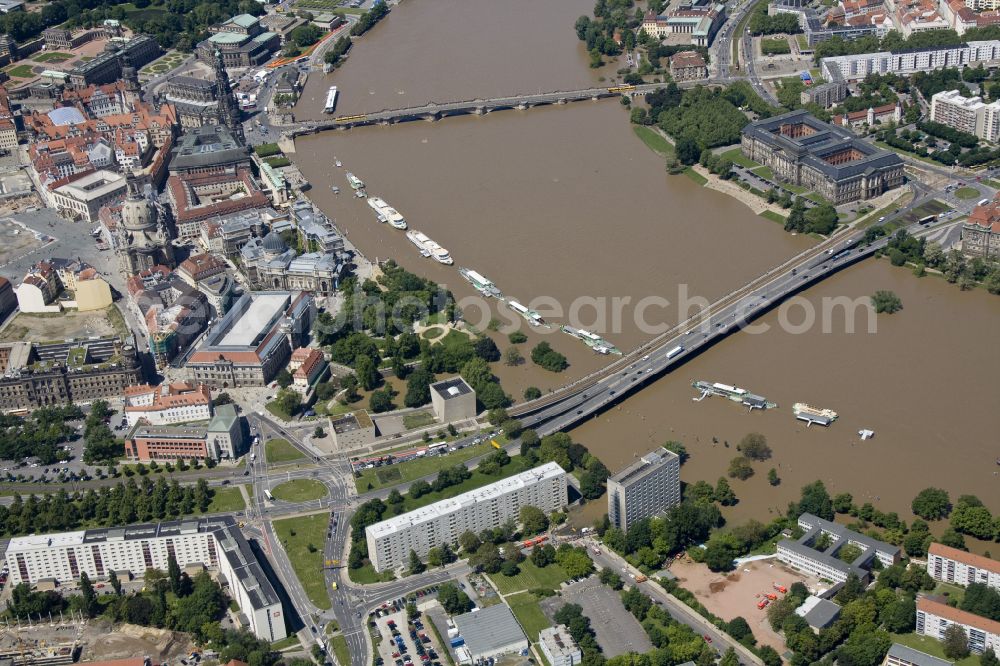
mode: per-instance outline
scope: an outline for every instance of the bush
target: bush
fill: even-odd
[[[531,358],[534,363],[544,368],[553,372],[560,372],[566,369],[569,365],[565,356],[552,349],[548,342],[542,341],[532,349]]]
[[[731,478],[735,478],[741,480],[745,480],[753,476],[754,471],[750,463],[749,459],[743,456],[739,456],[732,459],[729,466],[728,474]]]
[[[881,313],[892,314],[897,312],[903,308],[901,300],[894,292],[886,290],[877,290],[871,297],[871,301],[876,313]]]

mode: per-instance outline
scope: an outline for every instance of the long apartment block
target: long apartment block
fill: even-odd
[[[555,462],[551,462],[494,483],[366,527],[366,535],[369,557],[377,572],[397,567],[407,562],[411,550],[423,557],[433,548],[445,543],[454,544],[464,532],[471,531],[477,534],[483,530],[497,527],[509,520],[517,520],[521,507],[534,506],[547,514],[562,508],[567,504],[567,483],[565,470]]]
[[[287,636],[281,601],[235,521],[230,517],[176,521],[11,538],[6,553],[12,584],[35,584],[40,581],[69,582],[78,580],[82,572],[92,579],[105,579],[126,573],[141,578],[149,567],[166,571],[171,555],[182,568],[192,565],[202,565],[218,571],[228,585],[230,594],[239,606],[244,624],[259,638],[270,641],[281,640]]]
[[[1000,562],[986,557],[959,550],[939,543],[932,543],[928,551],[927,572],[934,579],[964,586],[973,583],[980,583],[1000,591]]]
[[[971,652],[981,654],[987,650],[991,650],[1000,657],[1000,623],[948,605],[926,597],[922,597],[917,599],[916,626],[916,633],[940,640],[944,637],[946,629],[953,624],[960,626],[965,632]]]
[[[608,513],[611,524],[625,531],[638,521],[657,515],[680,503],[680,460],[678,455],[664,448],[660,447],[627,466],[609,478],[607,483],[608,505]]]

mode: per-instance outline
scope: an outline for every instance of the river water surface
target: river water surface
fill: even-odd
[[[475,294],[456,272],[457,265],[476,269],[524,304],[548,296],[564,309],[554,321],[597,330],[625,351],[652,337],[654,329],[636,324],[634,305],[653,295],[671,303],[645,309],[648,325],[674,324],[685,316],[676,308],[683,291],[713,300],[814,244],[814,240],[789,234],[732,199],[665,172],[663,162],[633,135],[624,109],[613,100],[322,134],[298,139],[295,160],[314,187],[310,195],[370,259],[393,257],[403,266],[447,286],[461,299]],[[979,495],[994,510],[1000,509],[998,455],[1000,354],[995,353],[1000,324],[1000,300],[981,291],[965,293],[937,278],[918,278],[871,259],[804,293],[819,311],[823,297],[865,298],[878,288],[892,289],[903,299],[904,311],[877,319],[878,333],[845,332],[844,317],[833,317],[833,332],[783,333],[776,312],[762,319],[771,332],[731,337],[612,410],[575,429],[572,434],[614,469],[668,439],[683,440],[692,456],[682,473],[685,482],[722,476],[740,438],[752,429],[766,434],[776,455],[749,481],[732,483],[741,501],[730,513],[764,519],[796,496],[801,485],[821,477],[831,488],[907,516],[912,495],[928,485]],[[331,75],[312,75],[295,115],[315,118],[329,84],[341,88],[340,114],[444,101],[591,86],[612,69],[592,70],[571,26],[576,17],[591,10],[591,0],[552,0],[544,3],[441,0],[433,3],[405,2],[356,45],[347,64]],[[496,363],[495,371],[516,399],[528,385],[548,390],[595,370],[608,361],[556,329],[530,332],[523,355],[542,337],[570,358],[571,368],[558,376],[528,364],[514,369]],[[457,264],[449,268],[421,258],[402,232],[377,224],[367,203],[349,196],[344,173],[349,169],[365,181],[370,194],[383,197],[419,229],[449,249]],[[736,384],[779,402],[779,409],[751,413],[717,397],[694,403],[693,378]],[[791,416],[791,404],[800,401],[837,410],[842,417],[830,428],[806,428]],[[465,315],[482,329],[489,316],[511,316],[505,308],[482,315],[471,305]],[[611,298],[628,299],[617,326],[612,320]],[[783,483],[772,488],[764,478],[770,466],[776,467]],[[858,428],[875,429],[875,440],[859,442]],[[507,346],[505,335],[493,334],[501,349]],[[587,512],[602,512],[597,502]]]

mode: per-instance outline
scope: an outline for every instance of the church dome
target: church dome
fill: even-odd
[[[124,228],[131,231],[142,231],[156,227],[157,217],[156,212],[146,199],[139,193],[135,181],[130,178],[128,184],[128,194],[122,206],[122,220]]]
[[[274,231],[272,231],[264,237],[262,244],[263,248],[266,252],[278,254],[284,253],[289,248],[279,234]]]

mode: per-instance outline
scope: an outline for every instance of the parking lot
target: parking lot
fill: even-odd
[[[437,644],[422,615],[408,620],[405,600],[401,599],[387,604],[376,612],[374,619],[377,630],[381,638],[376,649],[376,666],[414,666],[415,664],[423,666],[440,666],[440,655],[444,648]],[[419,607],[427,605],[427,600],[433,597],[422,593],[414,601]]]
[[[559,596],[541,600],[540,605],[544,613],[551,619],[559,608],[569,603],[575,603],[581,606],[585,616],[589,618],[597,640],[605,656],[609,658],[630,652],[643,653],[650,651],[653,647],[643,627],[623,606],[619,593],[600,583],[595,574],[581,581],[566,586]]]

